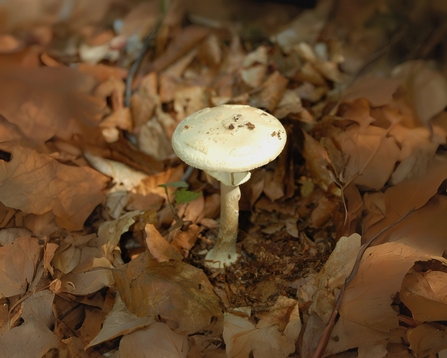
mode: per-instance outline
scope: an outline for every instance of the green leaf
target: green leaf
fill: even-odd
[[[177,182],[173,182],[164,184],[160,184],[157,186],[165,188],[169,187],[180,188],[187,188],[188,186],[188,184],[184,181],[179,181]]]
[[[176,204],[179,204],[188,203],[195,200],[200,197],[201,193],[198,193],[187,190],[184,188],[180,188],[182,189],[177,190],[174,194]]]

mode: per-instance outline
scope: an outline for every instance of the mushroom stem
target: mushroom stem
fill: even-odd
[[[211,268],[221,268],[226,265],[230,265],[237,261],[238,255],[236,251],[236,242],[238,234],[239,201],[241,195],[239,186],[228,186],[221,182],[221,212],[220,227],[217,241],[213,248],[208,253],[205,258],[207,266]]]

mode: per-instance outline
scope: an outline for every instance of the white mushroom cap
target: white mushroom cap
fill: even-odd
[[[172,143],[174,151],[178,157],[191,166],[204,170],[221,181],[228,182],[232,185],[238,185],[249,179],[248,171],[266,164],[275,159],[284,148],[286,141],[286,132],[281,123],[273,116],[262,110],[245,105],[223,105],[217,107],[204,109],[189,116],[179,123],[172,136]],[[234,173],[226,175],[222,173]]]

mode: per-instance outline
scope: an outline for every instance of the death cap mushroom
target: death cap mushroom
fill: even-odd
[[[275,159],[284,148],[286,141],[286,132],[281,123],[273,116],[262,110],[245,105],[224,105],[216,107],[203,109],[189,116],[180,123],[174,132],[172,142],[174,151],[183,161],[192,166],[203,170],[222,181],[223,177],[229,179],[227,185],[238,185],[248,180],[249,176],[236,174],[232,176],[217,173],[244,173],[268,163]]]

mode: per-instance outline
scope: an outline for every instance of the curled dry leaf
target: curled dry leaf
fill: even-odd
[[[171,261],[158,263],[147,252],[142,254],[135,259],[113,271],[117,287],[123,300],[130,311],[140,317],[152,315],[159,315],[168,322],[170,326],[177,332],[195,333],[206,328],[215,330],[220,333],[219,322],[221,322],[222,314],[219,304],[219,299],[214,293],[211,285],[203,271],[180,261]]]
[[[296,350],[295,343],[301,330],[301,323],[297,301],[280,295],[274,306],[270,308],[269,312],[263,315],[256,325],[243,317],[229,313],[225,313],[224,318],[225,322],[223,335],[226,346],[227,356],[232,357],[245,358],[252,357],[256,358],[287,357]]]
[[[410,310],[414,319],[422,322],[443,321],[447,321],[447,298],[446,294],[447,288],[447,261],[441,257],[424,262],[416,262],[403,279],[399,297],[402,301]]]
[[[1,185],[0,192],[0,199],[4,205],[29,213],[42,214],[51,211],[55,214],[57,223],[61,226],[70,230],[77,230],[82,229],[84,222],[96,206],[103,201],[104,195],[102,191],[108,181],[106,177],[88,167],[76,167],[61,164],[47,156],[30,149],[11,143],[2,143],[1,149],[11,154],[11,161],[1,163],[0,180]]]
[[[17,238],[13,243],[0,247],[0,294],[5,297],[10,297],[23,294],[27,291],[28,284],[32,282],[35,274],[36,267],[40,254],[42,246],[39,243],[38,239],[28,236],[26,237]]]

